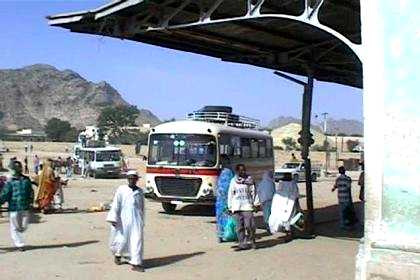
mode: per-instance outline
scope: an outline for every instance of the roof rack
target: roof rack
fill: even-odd
[[[222,124],[233,127],[240,128],[255,129],[260,126],[260,121],[256,119],[251,118],[237,115],[226,112],[211,112],[205,111],[199,110],[201,111],[195,111],[187,115],[187,120],[202,121]]]

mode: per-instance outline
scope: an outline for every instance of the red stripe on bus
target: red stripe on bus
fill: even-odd
[[[187,169],[183,168],[179,169],[159,167],[147,167],[146,169],[146,173],[163,174],[184,175],[192,175],[213,176],[218,176],[219,174],[219,170],[217,169]]]

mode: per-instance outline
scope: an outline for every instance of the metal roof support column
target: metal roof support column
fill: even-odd
[[[308,74],[308,81],[304,88],[303,100],[302,105],[302,121],[301,144],[302,148],[301,155],[304,161],[305,165],[305,177],[306,191],[307,213],[306,221],[305,226],[305,231],[309,234],[314,234],[314,218],[313,195],[312,186],[311,165],[311,161],[309,157],[309,149],[312,143],[311,135],[310,131],[311,123],[312,99],[313,93],[313,84],[314,80],[312,74]]]
[[[301,156],[304,161],[305,167],[306,196],[307,208],[307,213],[305,221],[305,230],[307,234],[312,235],[314,234],[314,215],[313,198],[311,168],[311,161],[309,157],[309,149],[313,142],[312,137],[310,130],[311,126],[311,119],[312,103],[313,89],[314,79],[311,71],[308,71],[308,80],[306,83],[299,80],[286,74],[277,71],[273,73],[288,80],[301,85],[304,86],[304,89],[302,105],[302,129],[300,133],[300,137],[299,142],[301,145]]]

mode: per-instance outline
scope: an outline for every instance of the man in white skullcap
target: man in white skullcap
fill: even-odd
[[[107,216],[107,221],[111,223],[111,231],[110,246],[111,250],[114,255],[114,262],[118,265],[122,264],[121,259],[123,257],[128,258],[133,271],[144,272],[143,261],[143,249],[144,233],[143,235],[145,209],[144,204],[144,194],[141,188],[136,185],[138,181],[139,177],[136,171],[131,170],[127,172],[128,185],[122,185],[117,189],[109,212]]]

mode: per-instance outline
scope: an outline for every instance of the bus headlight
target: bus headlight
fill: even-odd
[[[153,193],[154,189],[153,191],[153,187],[149,186],[146,186],[145,190],[147,194],[148,193]]]

